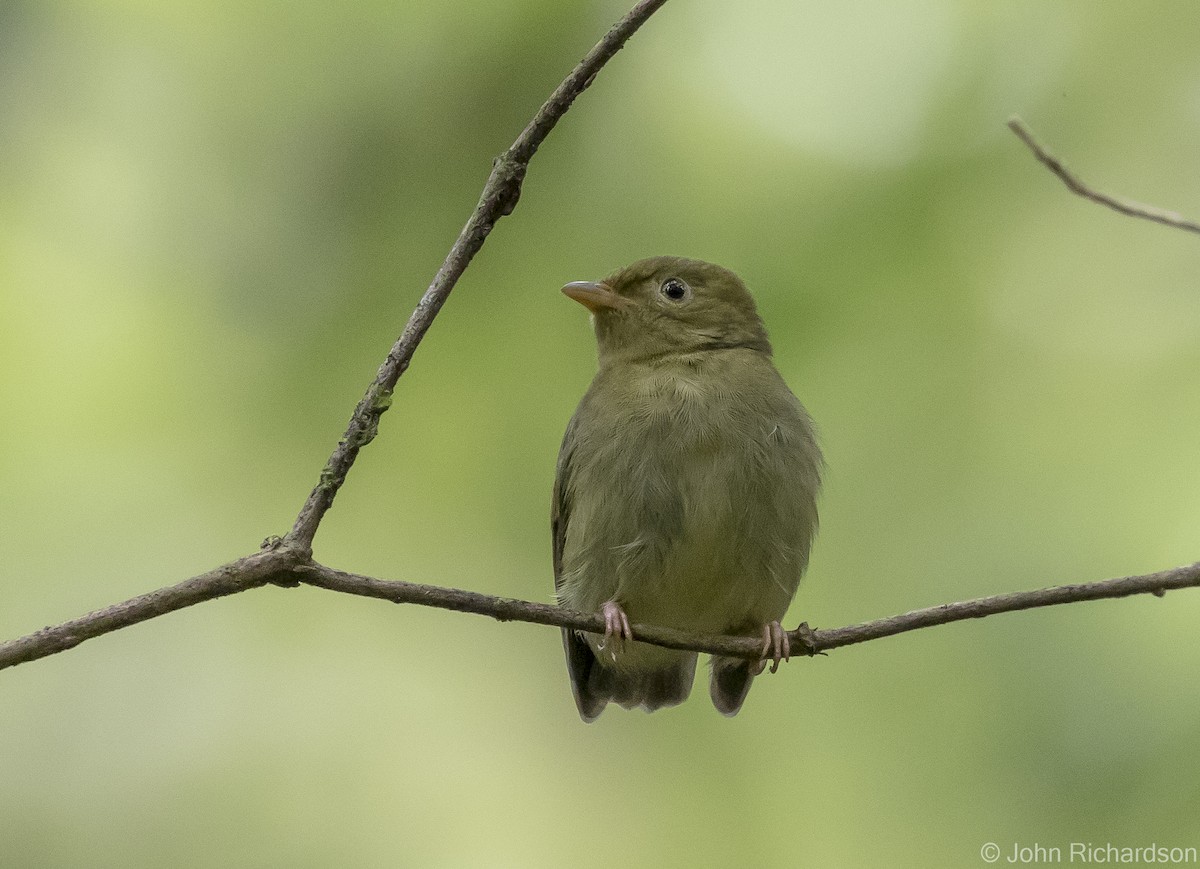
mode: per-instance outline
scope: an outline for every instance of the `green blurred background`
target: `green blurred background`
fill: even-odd
[[[535,158],[518,211],[499,225],[421,347],[376,441],[362,456],[317,537],[316,557],[346,570],[549,601],[548,500],[559,437],[595,366],[587,317],[557,289],[650,254],[706,257],[739,271],[756,293],[784,374],[819,422],[829,465],[816,557],[788,620],[827,628],[960,598],[1155,570],[1200,559],[1200,243],[1185,233],[1118,216],[1070,195],[1003,126],[1015,111],[1084,177],[1111,191],[1200,216],[1200,7],[1192,0],[1099,4],[1082,0],[868,0],[854,3],[671,1],[598,78]],[[932,629],[794,662],[757,686],[739,718],[717,716],[700,681],[691,703],[650,716],[612,708],[593,727],[580,724],[570,698],[557,631],[299,589],[266,589],[190,609],[0,674],[0,865],[21,867],[240,866],[978,866],[983,843],[1200,846],[1200,591],[1057,608]],[[13,637],[206,570],[287,529],[358,399],[474,204],[489,167],[559,80],[626,7],[618,2],[419,0],[341,3],[4,2],[0,15],[0,638]]]

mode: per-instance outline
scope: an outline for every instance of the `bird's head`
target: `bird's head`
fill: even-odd
[[[749,291],[737,276],[725,268],[699,260],[674,257],[655,257],[641,260],[598,281],[576,281],[563,286],[563,292],[592,311],[601,361],[650,359],[661,356],[685,354],[729,347],[743,347],[770,354],[771,350],[767,335]]]

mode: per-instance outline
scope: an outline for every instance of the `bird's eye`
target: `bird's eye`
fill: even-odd
[[[689,289],[686,283],[677,278],[668,278],[662,284],[660,288],[660,293],[669,300],[677,302],[684,300],[689,295]]]

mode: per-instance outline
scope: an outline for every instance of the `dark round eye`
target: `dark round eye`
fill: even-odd
[[[672,301],[682,301],[688,294],[689,288],[683,281],[677,278],[668,278],[662,284],[660,288],[661,294]]]

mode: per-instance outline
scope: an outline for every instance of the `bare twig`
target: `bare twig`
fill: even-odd
[[[1004,613],[1047,606],[1148,593],[1161,596],[1169,590],[1200,586],[1200,562],[1164,571],[1081,584],[1056,586],[950,603],[840,628],[816,630],[805,624],[788,633],[793,648],[809,655],[932,626]],[[331,590],[391,601],[486,615],[501,621],[516,621],[569,628],[601,634],[606,630],[603,616],[598,613],[581,613],[546,604],[495,597],[468,591],[396,581],[384,581],[310,564],[299,566],[294,573],[301,582]],[[762,654],[762,638],[696,634],[664,627],[635,623],[632,627],[636,640],[668,648],[755,659]]]
[[[582,613],[543,603],[497,597],[464,590],[397,581],[387,581],[344,572],[300,559],[285,547],[259,553],[184,582],[1,645],[0,669],[61,652],[85,640],[197,603],[270,583],[287,586],[306,584],[334,591],[391,601],[485,615],[501,621],[516,621],[604,633],[604,618],[597,613]],[[793,650],[810,655],[941,624],[1032,608],[1148,593],[1160,596],[1169,590],[1200,586],[1200,562],[1157,573],[998,595],[942,605],[839,628],[814,630],[803,624],[789,634]],[[635,623],[632,630],[637,640],[669,648],[755,659],[761,654],[762,638],[694,634],[670,628]]]
[[[297,560],[291,550],[276,548],[258,552],[171,586],[153,591],[72,620],[0,645],[0,669],[45,657],[73,648],[84,641],[196,604],[244,591],[278,580],[289,582],[289,570]]]
[[[480,250],[496,222],[516,208],[528,164],[552,129],[603,67],[666,0],[641,0],[600,40],[549,97],[510,148],[496,159],[478,204],[367,391],[355,409],[347,429],[300,512],[286,542],[304,551],[310,550],[315,533],[361,449],[375,437],[381,415],[390,407],[392,392],[400,376],[405,372],[417,347],[474,255]]]
[[[313,536],[363,446],[375,437],[381,415],[388,409],[395,384],[407,368],[416,349],[456,283],[498,220],[515,209],[527,166],[544,140],[574,101],[590,85],[600,70],[666,0],[640,0],[587,54],[544,103],[510,148],[496,159],[478,203],[442,265],[352,415],[348,428],[325,466],[287,537],[252,555],[170,587],[160,589],[0,646],[0,668],[64,651],[85,640],[201,602],[273,582],[295,582],[287,573],[296,564],[310,560]]]
[[[1096,191],[1076,176],[1056,158],[1046,151],[1019,117],[1013,116],[1008,122],[1008,126],[1029,148],[1035,156],[1073,192],[1080,196],[1126,215],[1137,217],[1192,232],[1200,233],[1200,224],[1175,213],[1152,206],[1124,200]]]

